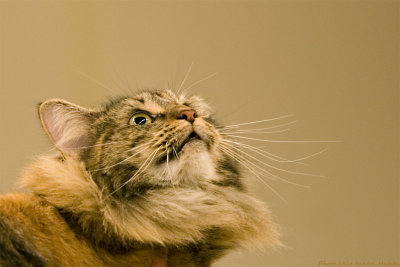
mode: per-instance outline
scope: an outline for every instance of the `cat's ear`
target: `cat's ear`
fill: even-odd
[[[89,110],[63,100],[55,99],[44,101],[39,107],[39,114],[43,126],[51,140],[60,151],[64,154],[72,156],[77,156],[81,149],[91,144],[92,138],[90,134],[90,127],[93,120],[92,116],[93,112]]]

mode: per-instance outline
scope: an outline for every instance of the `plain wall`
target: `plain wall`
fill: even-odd
[[[283,201],[254,178],[252,191],[269,204],[277,221],[284,230],[283,241],[288,247],[277,251],[254,252],[238,251],[224,258],[216,266],[244,266],[249,267],[274,266],[324,266],[329,263],[352,262],[374,262],[400,262],[399,190],[399,1],[216,1],[202,2],[180,1],[145,2],[121,1],[0,1],[0,193],[16,190],[15,182],[21,169],[37,155],[48,152],[52,148],[39,123],[36,109],[39,102],[49,98],[62,98],[84,106],[96,106],[107,97],[140,87],[159,88],[166,86],[178,88],[190,65],[194,63],[185,87],[212,74],[216,75],[192,87],[190,91],[206,98],[215,109],[220,119],[228,124],[260,120],[293,113],[296,122],[289,132],[251,136],[273,140],[339,140],[341,143],[287,143],[249,142],[271,152],[290,158],[300,157],[328,148],[327,152],[305,161],[310,166],[278,165],[285,169],[325,175],[329,178],[296,175],[274,170],[275,174],[294,182],[310,186],[303,188],[280,181],[267,181],[287,202]],[[254,128],[278,125],[274,122],[267,122]]]

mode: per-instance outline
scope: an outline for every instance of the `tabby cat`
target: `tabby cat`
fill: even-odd
[[[43,128],[60,153],[41,157],[23,172],[21,185],[32,193],[17,193],[0,196],[0,266],[136,266],[141,267],[184,266],[209,266],[229,250],[238,247],[252,247],[261,245],[280,246],[278,226],[271,221],[268,209],[265,204],[251,196],[247,191],[244,178],[248,175],[234,154],[222,149],[227,139],[218,129],[208,105],[199,97],[186,97],[168,90],[150,90],[112,100],[98,109],[87,109],[62,100],[54,99],[46,101],[39,106],[39,113]]]

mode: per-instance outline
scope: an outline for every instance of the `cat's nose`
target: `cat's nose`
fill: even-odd
[[[196,112],[192,109],[179,109],[177,119],[183,119],[188,121],[192,124],[197,116]]]

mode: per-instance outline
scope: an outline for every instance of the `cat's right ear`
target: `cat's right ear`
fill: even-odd
[[[56,99],[52,99],[44,102],[39,105],[39,113],[42,124],[49,137],[54,144],[63,154],[71,156],[77,156],[81,150],[83,148],[91,144],[92,138],[90,134],[90,127],[93,121],[93,113],[92,111],[63,100]]]

